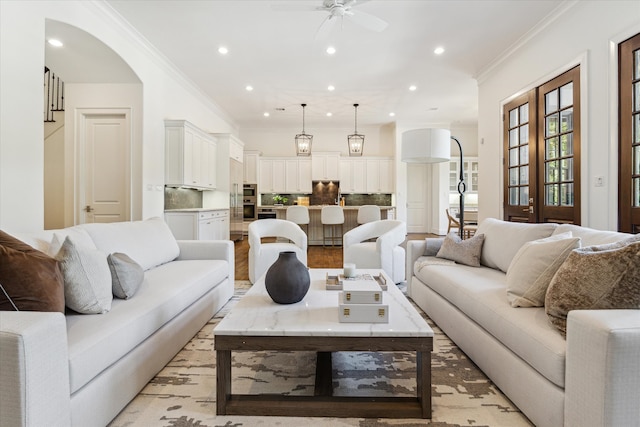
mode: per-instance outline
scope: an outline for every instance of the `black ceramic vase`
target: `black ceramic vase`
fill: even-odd
[[[278,259],[267,271],[265,278],[265,284],[267,292],[274,302],[281,304],[291,304],[296,303],[302,300],[308,291],[310,286],[310,276],[307,268],[297,257],[295,252],[291,251],[280,252]]]

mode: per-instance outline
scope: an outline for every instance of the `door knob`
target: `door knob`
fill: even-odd
[[[90,205],[86,205],[85,209],[84,207],[85,212],[87,212],[88,213],[93,211],[94,210]]]

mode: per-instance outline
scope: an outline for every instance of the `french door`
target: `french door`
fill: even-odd
[[[580,106],[579,67],[575,67],[550,81],[518,97],[504,106],[504,220],[520,222],[555,222],[580,224]]]

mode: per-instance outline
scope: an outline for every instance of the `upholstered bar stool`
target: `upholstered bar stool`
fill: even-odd
[[[305,232],[308,237],[308,229],[310,221],[310,217],[308,207],[299,205],[288,206],[286,213],[286,220],[293,222],[299,225]]]
[[[324,206],[321,211],[321,222],[323,226],[323,246],[326,246],[326,240],[327,236],[326,231],[329,228],[332,247],[335,245],[336,239],[340,242],[342,241],[344,218],[344,213],[342,207],[338,206]],[[339,236],[336,236],[336,229],[339,225],[340,232]]]
[[[357,215],[357,223],[360,224],[381,220],[381,214],[380,207],[376,205],[364,205],[359,207]]]

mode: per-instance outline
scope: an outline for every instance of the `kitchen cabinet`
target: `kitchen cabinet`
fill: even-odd
[[[217,149],[216,137],[206,133],[185,120],[166,120],[165,125],[165,182],[166,186],[185,187],[206,190],[216,189]]]
[[[261,193],[286,193],[285,182],[285,159],[261,158],[259,162],[259,170],[258,191]]]
[[[174,236],[177,240],[228,240],[230,231],[229,224],[229,211],[225,209],[219,210],[169,211],[165,213],[165,220]]]
[[[463,159],[464,161],[464,166],[463,170],[466,187],[466,192],[473,193],[477,193],[478,189],[478,179],[479,165],[478,158],[474,157],[468,157]],[[458,194],[457,189],[459,178],[459,159],[450,159],[449,186],[450,192],[453,193]]]
[[[393,159],[366,159],[366,185],[367,193],[394,193]]]
[[[260,153],[259,151],[244,151],[244,177],[243,182],[250,184],[258,184],[258,173]]]
[[[356,159],[344,158],[340,160],[340,172],[339,176],[341,192],[345,194],[361,194],[367,192],[366,181],[366,161],[362,159]]]
[[[312,171],[312,180],[331,180],[335,181],[339,180],[339,170],[340,152],[327,152],[323,153],[319,153],[314,153],[311,155],[312,165],[311,169]]]
[[[295,158],[285,160],[285,193],[291,194],[292,193],[298,193],[309,194],[312,192],[311,159],[300,159]]]

